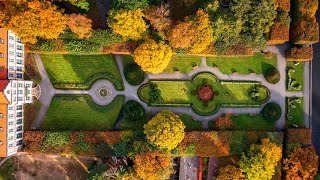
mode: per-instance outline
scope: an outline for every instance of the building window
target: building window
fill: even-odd
[[[17,117],[22,117],[23,113],[22,115],[22,112],[18,112],[17,115]]]
[[[27,96],[26,99],[28,101],[30,101],[31,100],[30,96]]]
[[[18,43],[22,43],[21,39],[17,37],[17,41]]]
[[[23,95],[23,90],[18,90],[18,94],[21,95]]]
[[[10,43],[9,44],[9,48],[14,48],[14,44]]]
[[[23,57],[23,53],[19,52],[17,52],[17,57]]]
[[[17,73],[17,78],[18,78],[22,79],[23,75],[21,73]]]
[[[18,97],[18,101],[23,101],[24,97]]]
[[[9,118],[13,118],[14,116],[14,114],[9,114]]]
[[[27,93],[28,95],[31,94],[31,90],[27,90]]]
[[[22,124],[22,119],[18,119],[17,122],[18,126],[20,124]]]
[[[19,45],[17,45],[17,49],[23,51],[23,46]]]
[[[21,64],[22,65],[23,64],[23,60],[21,59],[17,59],[17,64]]]
[[[9,73],[9,78],[14,78],[14,74],[13,73]]]
[[[14,40],[14,37],[13,36],[9,36],[9,38],[10,40]]]
[[[14,66],[9,66],[9,70],[14,70]]]
[[[22,67],[21,66],[17,66],[17,71],[22,72]]]
[[[13,133],[13,129],[9,129],[9,133]]]
[[[9,141],[13,140],[13,138],[15,137],[11,136],[7,139],[9,139]]]
[[[22,133],[18,133],[17,135],[17,139],[22,138]]]
[[[16,106],[17,110],[22,110],[22,105],[18,105]]]
[[[13,125],[13,121],[9,121],[8,125],[11,126]]]
[[[13,58],[9,58],[9,62],[12,63],[14,63],[14,59]]]
[[[17,131],[22,131],[22,126],[18,126],[17,129]]]
[[[26,87],[29,88],[31,87],[31,84],[27,83],[29,84],[26,84]]]
[[[9,106],[8,108],[9,110],[13,110],[14,109],[13,106]]]
[[[8,146],[9,148],[13,148],[13,144],[11,142]]]
[[[14,55],[14,52],[13,51],[9,51],[9,55]]]
[[[13,95],[17,94],[16,93],[16,90],[13,90]]]
[[[23,141],[21,140],[19,140],[16,145],[19,146],[23,144]]]
[[[23,88],[23,86],[24,88],[23,83],[18,83],[18,88]]]

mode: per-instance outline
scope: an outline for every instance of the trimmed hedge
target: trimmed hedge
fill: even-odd
[[[129,84],[135,86],[139,85],[144,81],[145,75],[144,71],[142,71],[140,67],[136,64],[130,64],[124,68],[124,74],[126,79]]]
[[[312,130],[308,128],[294,128],[290,129],[287,129],[286,132],[286,142],[287,144],[292,143],[298,143],[304,145],[308,145],[312,144]]]
[[[273,84],[277,84],[280,80],[280,72],[275,68],[270,69],[265,75],[265,79],[270,83]]]
[[[266,105],[262,110],[262,114],[263,116],[266,120],[275,121],[279,119],[280,119],[281,115],[281,108],[278,104],[274,103],[270,103]]]
[[[295,48],[290,48],[286,50],[286,57],[287,61],[309,61],[313,59],[313,48],[311,47],[293,47]]]
[[[124,117],[130,120],[135,121],[140,120],[144,117],[145,113],[145,110],[143,106],[139,103],[133,100],[130,100],[124,105],[123,110]]]

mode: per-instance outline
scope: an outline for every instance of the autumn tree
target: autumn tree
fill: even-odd
[[[171,161],[171,154],[168,152],[156,150],[155,151],[143,152],[140,153],[135,155],[134,160],[134,166],[133,166],[137,174],[141,179],[146,180],[162,180],[169,179],[170,175],[174,172],[173,167]]]
[[[281,160],[282,152],[281,148],[275,144],[271,142],[268,138],[264,138],[266,139],[262,139],[261,144],[252,144],[250,147],[249,151],[245,154],[242,155],[241,160],[239,163],[240,169],[245,175],[246,180],[247,179],[258,180],[264,179],[266,180],[271,179],[275,172],[275,166],[276,168],[278,162]]]
[[[285,172],[286,179],[313,179],[316,174],[317,174],[318,168],[318,160],[319,158],[313,146],[307,147],[299,147],[301,146],[297,147],[289,154],[287,158],[283,160],[283,169]]]
[[[21,3],[22,2],[8,1],[8,2],[2,15],[1,16],[5,15],[5,19],[2,19],[1,25],[17,33],[18,36],[25,42],[35,43],[38,37],[46,39],[57,39],[66,27],[67,19],[62,13],[62,11],[58,10],[56,6],[51,4],[50,1],[43,1],[33,0],[33,1]]]
[[[162,111],[159,113],[151,119],[148,123],[144,125],[144,132],[148,141],[155,146],[161,149],[165,149],[170,150],[174,149],[183,139],[184,137],[184,132],[185,126],[179,116],[170,111]]]
[[[114,11],[110,11],[110,15],[109,24],[114,32],[120,35],[126,40],[130,39],[133,40],[138,40],[142,38],[142,34],[146,31],[148,27],[145,22],[143,18],[144,14],[143,13],[140,9],[134,10],[128,10],[120,9],[122,10]]]
[[[86,16],[79,14],[73,14],[75,13],[68,15],[68,26],[73,33],[77,34],[80,39],[87,38],[91,37],[92,35],[92,20],[87,18]]]
[[[141,9],[142,9],[146,8],[149,4],[148,0],[111,0],[112,7],[115,8],[120,9],[122,8],[130,10]]]
[[[172,55],[172,51],[170,46],[167,45],[163,42],[157,42],[151,39],[150,39],[145,42],[135,49],[134,54],[134,61],[140,66],[143,71],[145,71],[153,73],[160,73],[167,67]]]
[[[233,165],[229,165],[225,166],[219,169],[217,178],[215,179],[218,180],[231,180],[229,179],[238,180],[243,180],[244,178],[244,176],[240,169]]]
[[[145,10],[145,18],[150,21],[151,25],[157,30],[160,32],[166,29],[170,26],[171,22],[171,20],[169,17],[169,5],[167,4],[163,4],[159,6],[152,6]]]
[[[208,13],[207,13],[201,9],[200,10],[199,9],[194,17],[186,17],[185,21],[183,22],[178,23],[171,31],[168,36],[168,39],[173,48],[185,48],[189,50],[193,53],[200,53],[206,49],[213,41],[213,31],[211,26],[209,17]]]
[[[230,119],[231,115],[229,112],[228,114],[221,116],[215,119],[215,124],[217,128],[222,129],[230,128],[232,125],[233,124],[231,118]]]

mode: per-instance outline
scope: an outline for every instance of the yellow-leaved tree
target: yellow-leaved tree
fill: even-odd
[[[135,49],[134,54],[134,61],[140,66],[143,71],[145,71],[157,74],[157,73],[161,73],[168,65],[172,55],[172,51],[170,46],[167,45],[163,42],[158,42],[158,44],[155,40],[149,39],[142,44],[137,48]]]
[[[237,180],[243,180],[244,178],[244,176],[240,169],[233,165],[229,165],[225,166],[219,169],[217,178],[215,179],[218,180],[228,180],[232,179]]]
[[[211,26],[209,17],[208,13],[207,13],[201,9],[199,9],[194,17],[186,17],[184,22],[180,22],[172,29],[168,35],[168,39],[172,47],[177,48],[184,48],[188,50],[193,53],[200,53],[206,49],[213,41],[213,31]]]
[[[67,20],[60,10],[54,5],[49,1],[41,1],[37,0],[29,1],[14,1],[10,0],[6,6],[5,5],[4,11],[1,16],[5,15],[5,18],[2,18],[1,25],[16,32],[19,37],[25,42],[36,43],[38,37],[46,39],[53,39],[58,38],[63,31],[66,27]]]
[[[127,10],[121,9],[119,10],[111,10],[109,14],[110,18],[109,19],[109,25],[114,32],[120,35],[126,40],[130,39],[133,40],[138,40],[142,38],[143,33],[147,30],[148,26],[145,22],[143,18],[144,14],[143,13],[140,9],[132,10]]]
[[[275,168],[280,160],[282,156],[282,152],[281,148],[267,138],[263,138],[265,139],[262,139],[261,144],[251,144],[250,149],[247,154],[243,154],[239,163],[240,169],[245,175],[246,180],[247,179],[254,180],[260,180],[262,179],[267,180],[271,179],[275,172]]]
[[[153,145],[161,149],[171,150],[175,148],[182,141],[184,137],[184,132],[185,126],[179,116],[170,111],[165,110],[160,112],[155,116],[146,124],[144,126],[144,132],[148,141]]]

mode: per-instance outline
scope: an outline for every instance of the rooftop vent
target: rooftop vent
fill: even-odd
[[[2,53],[0,53],[0,58],[3,58],[4,56],[4,54]]]
[[[4,142],[0,141],[0,145],[3,145],[3,143]]]
[[[0,118],[3,118],[3,114],[1,112],[0,114]]]
[[[4,40],[0,38],[0,44],[4,44]]]
[[[3,132],[3,128],[1,126],[0,128],[0,132]]]

